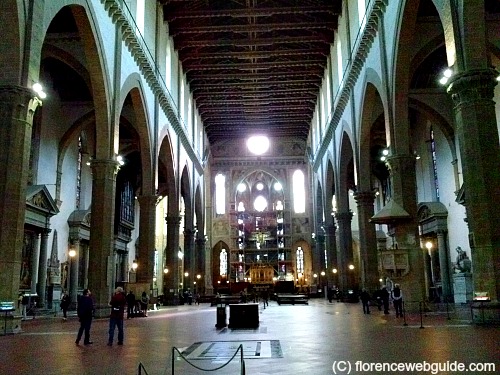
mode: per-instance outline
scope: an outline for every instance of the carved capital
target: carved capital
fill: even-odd
[[[387,157],[387,161],[388,167],[392,174],[399,174],[403,176],[406,176],[408,172],[414,173],[416,160],[414,155],[408,155],[396,154]]]
[[[165,218],[167,225],[175,225],[179,226],[181,222],[182,218],[179,216],[167,215]]]
[[[453,101],[457,107],[468,104],[480,101],[491,101],[494,96],[494,92],[495,86],[499,83],[496,79],[498,72],[492,68],[490,69],[482,69],[470,70],[456,75],[452,77],[449,85],[447,91],[451,96]]]
[[[349,212],[339,212],[335,213],[335,217],[338,223],[339,222],[351,222],[353,215],[352,211],[347,211]]]
[[[120,164],[116,160],[108,159],[92,159],[91,162],[91,166],[92,172],[94,179],[101,179],[116,178],[117,173],[119,169]]]
[[[372,191],[359,191],[354,194],[354,197],[359,206],[373,206],[373,204],[375,197],[375,193]]]

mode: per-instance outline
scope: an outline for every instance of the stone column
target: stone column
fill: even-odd
[[[24,234],[24,228],[26,197],[26,188],[28,177],[33,115],[39,103],[34,97],[33,92],[25,87],[9,85],[2,85],[0,89],[0,144],[2,148],[0,156],[0,301],[16,301],[18,296]]]
[[[471,250],[473,269],[474,292],[487,292],[493,301],[499,301],[500,291],[500,214],[499,208],[500,200],[500,163],[499,140],[494,98],[494,88],[499,82],[495,80],[499,73],[490,67],[482,69],[472,69],[456,75],[452,77],[448,88],[455,105],[454,109],[456,126],[456,133],[458,137],[465,191],[465,203],[469,232],[469,242]]]
[[[339,288],[342,292],[346,292],[350,288],[354,287],[354,281],[352,272],[348,267],[353,260],[351,223],[353,215],[351,210],[344,212],[337,212],[335,215],[338,225],[338,230],[339,246],[337,250]]]
[[[400,283],[407,301],[423,301],[425,293],[423,251],[420,247],[418,239],[417,209],[416,198],[415,159],[414,155],[401,154],[388,156],[387,161],[391,175],[391,183],[393,190],[393,200],[401,206],[410,216],[402,219],[395,217],[392,226],[394,233],[395,246],[401,258],[407,257],[409,267],[404,275],[394,279],[393,281]]]
[[[191,229],[184,229],[184,255],[185,253],[184,260],[184,270],[189,273],[189,277],[185,279],[186,283],[183,287],[193,290],[193,281],[195,281],[195,265],[194,246],[195,230]]]
[[[84,259],[83,276],[83,287],[84,289],[88,288],[88,284],[89,266],[89,254],[90,256],[89,246],[85,246],[84,250],[84,254],[83,261]]]
[[[153,280],[154,264],[155,239],[156,219],[155,215],[158,196],[154,195],[144,195],[138,196],[138,200],[140,208],[139,237],[140,235],[138,253],[137,259],[140,265],[137,270],[137,281],[144,283],[148,282],[152,285]]]
[[[75,239],[72,246],[76,253],[74,257],[69,257],[70,263],[70,274],[69,297],[70,295],[71,306],[76,306],[77,300],[78,287],[79,279],[78,281],[79,269],[80,247],[80,243],[79,239]]]
[[[196,281],[201,284],[198,286],[198,290],[201,294],[205,289],[206,291],[207,286],[204,281],[206,280],[204,273],[205,273],[204,264],[205,266],[205,247],[206,241],[205,236],[202,232],[198,232],[195,242],[196,267],[196,273],[202,275],[202,279]],[[201,285],[202,281],[204,284],[203,286]]]
[[[116,176],[120,164],[115,160],[109,159],[94,159],[91,163],[93,182],[92,186],[91,225],[89,261],[88,286],[91,292],[95,302],[95,313],[97,317],[103,317],[109,315],[109,308],[108,304],[114,288],[113,284],[115,263],[114,262],[114,251],[113,247],[114,239],[114,216],[115,210]]]
[[[124,252],[120,257],[120,269],[122,280],[123,281],[128,281],[129,264],[128,261],[128,252]]]
[[[32,263],[31,276],[31,288],[30,293],[34,295],[37,291],[38,273],[39,262],[40,256],[40,234],[38,233],[37,232],[36,237],[34,243],[33,253],[31,259]]]
[[[164,293],[166,298],[171,303],[178,304],[178,297],[180,290],[180,285],[183,275],[179,274],[179,260],[178,256],[179,246],[179,229],[181,220],[181,216],[172,216],[168,215],[166,218],[167,226],[167,247],[165,250],[166,264],[169,272],[164,279]]]
[[[332,215],[329,223],[325,225],[325,243],[328,263],[327,276],[327,280],[329,280],[329,286],[338,285],[338,264],[337,257],[336,234],[336,228],[333,217]],[[334,268],[337,272],[335,273],[333,272]]]
[[[374,202],[375,196],[372,191],[367,191],[363,192],[358,192],[354,195],[357,202],[358,214],[358,221],[360,237],[360,269],[361,287],[364,288],[372,292],[379,289],[379,276],[378,266],[377,243],[376,233],[374,224],[370,223],[370,219],[374,214]]]
[[[440,272],[442,286],[442,290],[443,302],[452,302],[452,297],[453,293],[452,289],[450,269],[450,263],[449,254],[446,245],[445,236],[445,232],[442,230],[437,231],[438,252],[439,256]]]
[[[37,291],[39,298],[39,307],[45,307],[46,305],[47,270],[48,256],[48,239],[50,231],[49,229],[45,229],[42,233],[41,237],[40,248],[40,255],[38,273],[38,284]]]

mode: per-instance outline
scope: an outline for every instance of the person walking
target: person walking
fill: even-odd
[[[363,313],[366,314],[370,314],[369,304],[370,302],[370,295],[364,287],[360,295],[360,297],[363,308]]]
[[[89,345],[93,343],[90,339],[90,331],[94,310],[94,305],[93,301],[91,297],[91,292],[88,288],[83,290],[83,295],[79,297],[78,303],[77,312],[80,323],[80,326],[75,343],[79,345],[81,338],[84,333],[84,345]]]
[[[65,292],[64,292],[61,298],[60,305],[61,310],[62,308],[63,316],[63,320],[66,321],[67,319],[67,312],[71,302],[70,299],[69,295]]]
[[[116,326],[118,329],[118,345],[123,345],[124,335],[124,311],[127,301],[122,287],[117,287],[114,294],[110,300],[109,305],[111,308],[109,323],[109,336],[107,345],[112,346],[114,338],[114,333]]]
[[[395,286],[391,294],[393,301],[394,308],[396,312],[396,317],[403,317],[403,307],[402,309],[403,301],[403,294],[400,287],[400,284],[395,284]]]
[[[136,304],[136,297],[132,290],[130,290],[126,297],[127,307],[127,319],[133,318],[134,316],[134,311]]]
[[[264,289],[262,293],[263,303],[264,303],[264,307],[269,306],[268,302],[269,300],[269,293],[268,289]]]

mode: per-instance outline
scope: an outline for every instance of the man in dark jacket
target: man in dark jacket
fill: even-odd
[[[109,333],[108,346],[112,346],[113,343],[115,327],[118,327],[118,345],[123,345],[124,335],[124,331],[123,327],[124,323],[124,311],[126,303],[127,303],[123,288],[117,287],[114,294],[110,300],[109,305],[111,308],[109,324]]]
[[[134,316],[134,311],[136,303],[136,297],[132,290],[130,290],[126,297],[127,305],[127,319],[133,318]]]
[[[83,294],[78,301],[77,313],[79,318],[80,326],[78,333],[75,343],[79,345],[80,340],[84,332],[84,345],[89,345],[93,343],[90,339],[90,331],[93,315],[94,309],[94,305],[93,301],[91,297],[91,293],[89,289],[84,289]]]
[[[403,317],[403,294],[400,288],[400,284],[395,284],[395,286],[391,294],[392,294],[393,303],[396,313],[396,317]]]
[[[366,314],[370,314],[369,303],[370,305],[370,295],[366,289],[364,287],[360,295],[360,297],[363,308],[363,313]]]
[[[389,314],[389,303],[390,295],[388,291],[386,286],[383,286],[381,290],[381,296],[383,304],[384,310],[384,314]]]

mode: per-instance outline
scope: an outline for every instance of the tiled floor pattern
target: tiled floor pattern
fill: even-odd
[[[136,318],[125,321],[125,341],[123,346],[107,346],[108,319],[97,319],[92,323],[91,338],[94,343],[88,346],[75,346],[74,342],[79,324],[74,316],[65,321],[58,317],[47,317],[23,322],[21,334],[0,336],[0,375],[65,375],[138,374],[138,366],[141,362],[149,375],[168,375],[172,373],[186,375],[207,374],[187,364],[172,353],[174,347],[190,355],[193,363],[201,368],[221,368],[210,373],[220,375],[241,373],[238,357],[226,366],[226,357],[235,345],[246,344],[245,367],[247,375],[287,375],[292,374],[333,375],[332,365],[341,361],[354,365],[358,360],[365,363],[402,362],[435,362],[458,361],[466,364],[490,362],[496,364],[496,370],[500,372],[500,327],[471,325],[466,319],[447,319],[446,315],[430,315],[422,317],[417,314],[407,314],[406,324],[392,314],[386,315],[376,310],[369,315],[363,315],[360,304],[329,303],[323,300],[311,300],[310,305],[278,305],[272,301],[267,309],[259,308],[259,328],[250,330],[216,329],[216,309],[207,305],[167,307],[151,312],[147,318]],[[269,355],[269,346],[279,342],[279,355]],[[352,366],[350,374],[373,374],[374,372],[356,371]],[[261,356],[249,355],[256,352],[259,344]],[[199,352],[207,355],[200,360]]]

